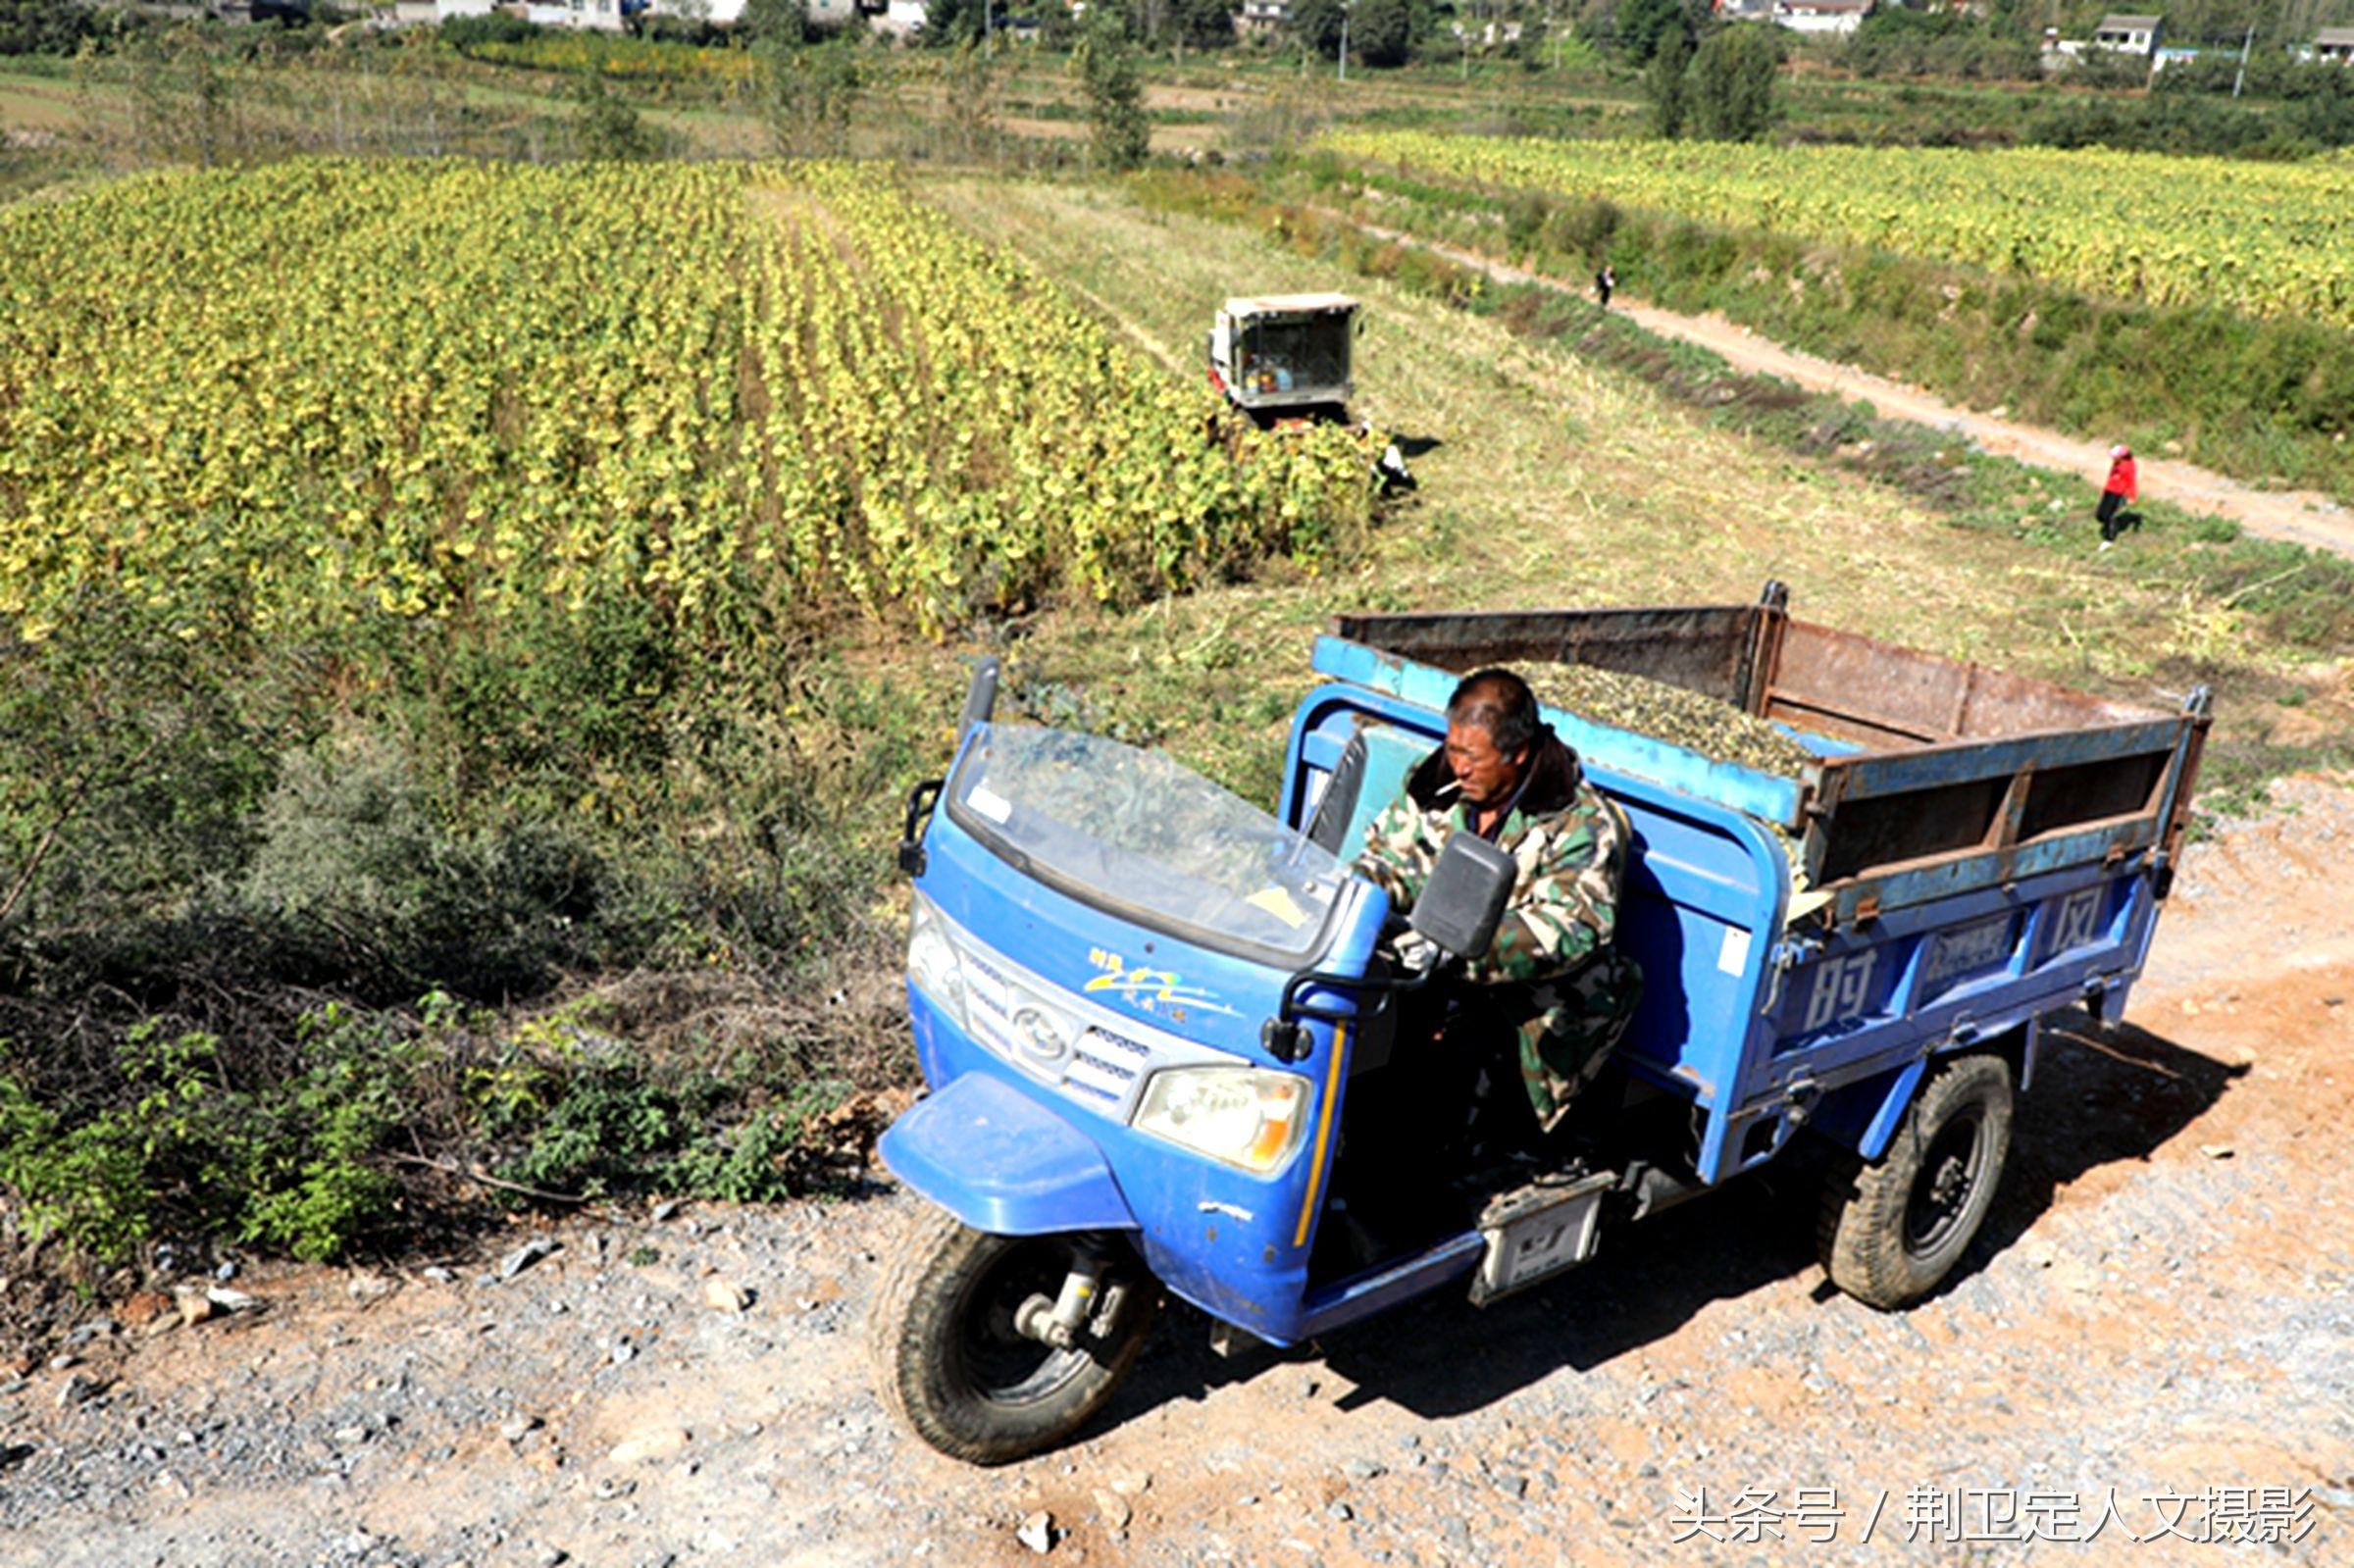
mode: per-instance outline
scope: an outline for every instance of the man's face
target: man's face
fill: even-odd
[[[1486,729],[1450,724],[1444,747],[1446,757],[1466,805],[1482,808],[1503,804],[1517,786],[1529,753],[1527,744],[1509,754],[1498,749]]]

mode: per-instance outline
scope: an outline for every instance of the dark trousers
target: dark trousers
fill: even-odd
[[[2122,512],[2125,499],[2121,491],[2105,491],[2101,497],[2095,513],[2101,527],[2101,535],[2104,541],[2114,540],[2126,525]]]

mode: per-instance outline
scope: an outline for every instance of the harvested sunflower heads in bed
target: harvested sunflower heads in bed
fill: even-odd
[[[1683,748],[1713,760],[1730,763],[1778,777],[1796,778],[1813,759],[1811,752],[1771,723],[1717,698],[1651,679],[1579,664],[1539,664],[1525,667],[1524,674],[1541,702],[1596,724],[1635,733]]]

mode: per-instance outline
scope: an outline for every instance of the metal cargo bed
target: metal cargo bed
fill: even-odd
[[[1440,709],[1459,677],[1485,665],[1578,664],[1650,679],[1714,697],[1787,729],[1813,756],[1789,777],[1761,771],[1549,706],[1546,713],[1564,740],[1609,767],[1745,813],[1781,831],[1810,912],[1834,928],[1873,919],[1881,912],[2084,864],[2153,857],[2162,879],[2177,849],[2209,719],[2205,689],[2192,692],[2175,712],[2140,707],[1790,618],[1782,585],[1773,583],[1751,605],[1340,617],[1314,652],[1318,672]]]

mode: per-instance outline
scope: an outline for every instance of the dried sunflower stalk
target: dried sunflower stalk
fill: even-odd
[[[1522,671],[1540,700],[1593,723],[1643,734],[1717,761],[1739,765],[1776,777],[1797,778],[1814,759],[1811,753],[1772,724],[1717,698],[1644,677],[1578,664],[1536,664]]]

